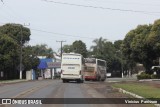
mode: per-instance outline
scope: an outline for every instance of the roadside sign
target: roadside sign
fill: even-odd
[[[60,68],[61,66],[61,62],[47,62],[48,69],[49,68]]]

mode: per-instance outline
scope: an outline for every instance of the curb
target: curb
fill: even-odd
[[[1,81],[0,84],[7,84],[14,83],[25,82],[29,80],[12,80],[10,81]]]
[[[160,81],[160,79],[140,79],[142,80],[138,80],[141,81]]]
[[[138,95],[131,92],[125,90],[121,88],[118,88],[119,92],[123,93],[128,94],[136,98],[143,98],[146,99],[143,97]],[[160,107],[160,104],[153,104],[157,107]]]
[[[125,90],[121,88],[118,89],[119,91],[120,92],[131,95],[132,96],[138,98],[145,98],[143,97],[130,92]]]

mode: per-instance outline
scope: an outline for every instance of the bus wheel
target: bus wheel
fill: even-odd
[[[63,79],[64,80],[62,80],[64,84],[65,82],[67,81]]]
[[[87,79],[85,79],[85,81],[90,81]]]
[[[101,79],[102,82],[104,82],[104,79]]]
[[[84,80],[81,80],[81,83],[84,83]]]
[[[82,81],[79,79],[78,78],[77,83],[80,83]]]
[[[67,84],[69,81],[70,80],[66,80]]]
[[[101,80],[104,82],[105,80],[106,79]]]
[[[100,81],[100,77],[98,76],[96,80],[99,81]]]

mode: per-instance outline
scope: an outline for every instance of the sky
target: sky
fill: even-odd
[[[82,40],[86,45],[89,50],[90,46],[94,45],[93,40],[101,37],[109,41],[113,42],[117,40],[124,40],[125,36],[130,30],[135,29],[138,25],[149,24],[153,24],[155,20],[160,19],[160,0],[133,0],[135,1],[127,0],[3,0],[3,2],[0,2],[0,25],[8,23],[17,23],[22,24],[26,27],[30,28],[31,32],[30,40],[28,44],[31,45],[42,44],[46,44],[50,47],[57,52],[60,48],[60,43],[55,41],[67,41],[62,44],[67,45],[73,44],[72,43],[77,40]]]

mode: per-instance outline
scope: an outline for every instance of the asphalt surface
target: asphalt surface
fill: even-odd
[[[123,94],[119,93],[111,88],[109,83],[103,82],[94,82],[90,81],[83,83],[69,82],[71,83],[62,83],[62,81],[60,80],[44,80],[40,81],[32,81],[19,83],[2,85],[0,87],[0,98],[74,98],[119,98],[123,98]],[[0,105],[0,107],[146,107],[146,105],[141,105],[133,104],[135,105],[123,104],[52,104],[32,105],[19,105],[15,104],[17,105]],[[124,98],[128,98],[125,96],[124,94]],[[111,102],[113,101],[114,102],[112,99]]]

